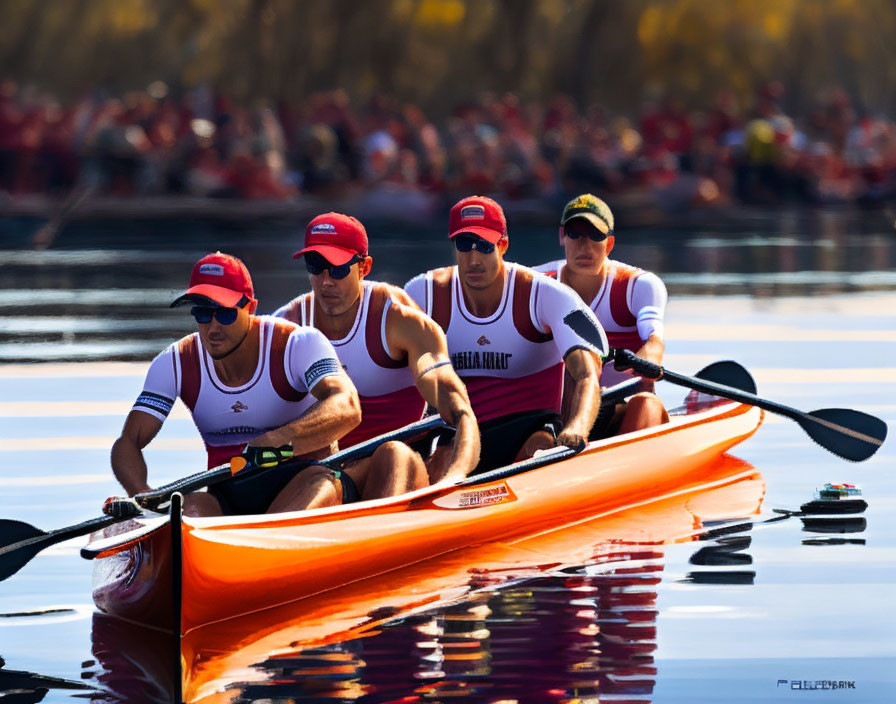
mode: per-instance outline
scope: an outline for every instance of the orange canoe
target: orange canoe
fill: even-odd
[[[699,540],[707,523],[756,516],[764,494],[764,480],[751,465],[727,454],[709,463],[697,484],[689,484],[674,491],[599,513],[570,525],[467,547],[281,606],[193,629],[181,639],[98,613],[94,615],[93,650],[103,667],[102,683],[127,701],[175,701],[175,680],[180,681],[180,663],[165,653],[180,652],[183,659],[182,700],[194,704],[219,704],[239,700],[245,689],[272,684],[275,688],[282,679],[281,662],[301,662],[306,651],[376,635],[385,624],[456,604],[480,604],[496,592],[520,588],[532,579],[587,574],[606,588],[613,586],[612,608],[623,608],[627,596],[634,600],[630,623],[613,625],[644,633],[644,599],[650,595],[641,588],[661,575],[666,544]],[[646,668],[653,661],[640,654],[633,665]],[[152,698],[135,696],[138,689],[155,693]],[[616,585],[628,584],[631,577],[638,578],[631,589]],[[624,610],[614,612],[614,620],[627,616]],[[319,667],[317,656],[307,655]],[[350,693],[339,689],[343,699]]]
[[[694,414],[673,416],[668,424],[588,444],[582,453],[537,466],[524,463],[466,480],[461,484],[437,485],[397,497],[311,511],[269,515],[182,519],[181,538],[174,548],[183,552],[173,576],[180,578],[181,596],[172,606],[171,540],[168,525],[124,548],[99,550],[95,566],[95,601],[101,610],[133,620],[159,625],[170,624],[180,608],[179,629],[183,634],[198,626],[288,603],[452,551],[516,535],[532,535],[699,483],[715,458],[756,431],[762,420],[762,411],[746,405],[727,403]]]

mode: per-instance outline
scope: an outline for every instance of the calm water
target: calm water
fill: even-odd
[[[546,544],[520,545],[534,556],[509,568],[491,554],[472,552],[399,573],[380,583],[272,615],[268,640],[242,652],[228,701],[498,702],[891,701],[896,690],[896,618],[891,593],[896,577],[896,496],[892,440],[868,463],[848,464],[818,448],[790,421],[771,417],[755,436],[733,451],[756,474],[733,485],[596,521]],[[295,231],[279,223],[249,231],[218,226],[135,223],[67,233],[55,251],[32,253],[7,236],[0,258],[0,515],[51,529],[96,516],[102,498],[117,491],[108,468],[108,452],[154,352],[190,329],[184,312],[164,310],[200,255],[216,247],[244,256],[255,276],[263,309],[272,310],[307,285],[305,276],[290,257],[298,243]],[[893,424],[896,326],[896,252],[892,230],[857,225],[850,215],[828,214],[757,220],[715,229],[622,232],[617,240],[618,257],[661,272],[672,293],[667,326],[667,367],[688,374],[717,359],[736,359],[753,372],[762,396],[807,410],[841,405],[868,411]],[[92,614],[90,565],[78,557],[81,540],[48,549],[0,587],[0,700],[17,701],[152,701],[163,664],[169,661],[164,640]],[[440,234],[372,227],[375,275],[399,283],[423,268],[444,264],[449,253]],[[858,520],[836,524],[776,519],[775,508],[797,509],[825,480],[860,484],[870,507]],[[176,411],[146,454],[156,483],[193,473],[204,455],[189,418]],[[512,237],[512,255],[532,264],[555,257],[552,234],[530,228]],[[793,689],[804,682],[844,682],[844,690]],[[684,390],[661,384],[657,389],[670,406],[679,403]]]

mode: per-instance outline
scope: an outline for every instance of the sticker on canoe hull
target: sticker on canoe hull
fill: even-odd
[[[501,484],[457,492],[435,499],[433,503],[440,508],[458,509],[474,508],[512,501],[517,498],[507,485],[502,482]]]

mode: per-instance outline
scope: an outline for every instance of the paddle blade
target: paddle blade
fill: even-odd
[[[47,534],[45,532],[25,522],[16,520],[4,519],[0,519],[0,551],[18,542]]]
[[[862,461],[872,456],[882,444],[887,434],[887,425],[879,418],[856,410],[831,408],[813,411],[795,419],[807,434],[822,447],[843,458],[852,461]]]
[[[738,363],[730,360],[716,362],[702,369],[695,374],[697,378],[735,388],[756,395],[757,389],[754,379],[747,369]]]
[[[44,531],[24,522],[6,519],[0,519],[0,571],[0,581],[4,580],[17,572],[35,556],[43,547],[40,542],[20,544],[24,541],[46,535]]]

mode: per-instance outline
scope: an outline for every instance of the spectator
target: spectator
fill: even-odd
[[[158,80],[147,89],[115,97],[96,92],[68,107],[8,80],[0,83],[0,188],[10,194],[43,193],[62,195],[79,183],[97,193],[121,196],[180,194],[222,197],[288,199],[300,192],[336,198],[369,193],[382,213],[412,203],[423,213],[434,196],[446,201],[467,192],[498,193],[509,199],[558,199],[578,191],[633,193],[666,209],[678,209],[735,198],[748,203],[855,201],[870,203],[892,196],[896,182],[896,125],[892,120],[858,113],[848,95],[838,88],[822,94],[802,119],[785,113],[783,84],[773,80],[759,86],[752,106],[741,107],[730,90],[720,91],[709,109],[688,111],[676,96],[649,95],[636,123],[596,105],[580,110],[567,95],[555,95],[543,106],[512,95],[489,95],[458,105],[445,121],[435,123],[417,106],[377,95],[358,108],[341,89],[314,93],[297,105],[248,107],[203,85],[179,97]]]

